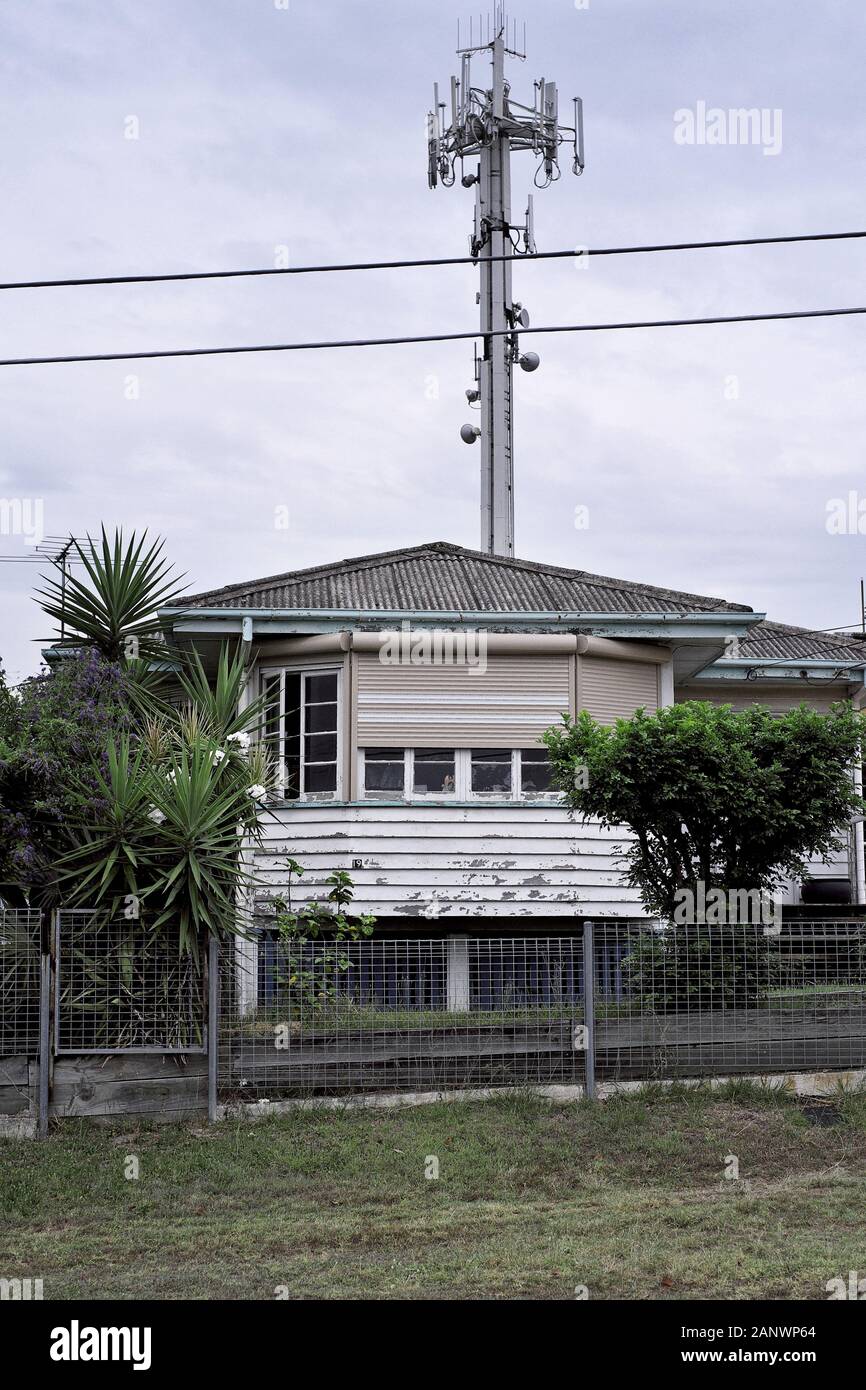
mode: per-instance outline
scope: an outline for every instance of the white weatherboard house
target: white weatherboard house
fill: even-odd
[[[329,873],[349,870],[357,888],[356,908],[376,914],[380,929],[427,936],[457,931],[546,933],[590,919],[642,917],[638,896],[623,885],[615,854],[624,836],[571,816],[549,789],[540,734],[562,715],[585,709],[602,722],[688,698],[743,705],[756,701],[780,712],[803,702],[824,711],[838,699],[865,700],[866,641],[775,624],[743,605],[437,543],[351,559],[198,594],[161,616],[175,643],[196,647],[208,664],[225,641],[241,644],[249,668],[249,696],[268,696],[268,738],[283,772],[254,869],[274,893],[286,890],[285,857],[291,853],[307,870],[294,901],[319,896]],[[862,825],[856,825],[846,854],[813,867],[809,883],[789,885],[789,905],[865,902]]]

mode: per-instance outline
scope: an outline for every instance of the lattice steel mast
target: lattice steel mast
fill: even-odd
[[[584,167],[581,99],[574,98],[574,126],[559,125],[557,87],[543,78],[535,82],[532,108],[512,100],[504,69],[506,57],[526,58],[517,47],[517,27],[498,6],[483,36],[480,27],[475,44],[474,21],[470,23],[469,46],[458,46],[462,76],[451,78],[451,123],[444,129],[446,103],[439,101],[438,85],[434,85],[434,106],[428,117],[428,179],[430,187],[453,185],[459,159],[462,186],[476,188],[475,226],[470,241],[471,253],[480,265],[480,317],[484,351],[475,360],[475,387],[465,392],[470,405],[480,410],[481,426],[465,424],[459,433],[467,444],[481,440],[481,548],[491,554],[514,555],[513,456],[513,363],[533,372],[541,360],[535,352],[519,353],[518,330],[529,325],[527,310],[512,299],[512,255],[534,251],[532,194],[528,198],[524,224],[511,223],[511,150],[531,150],[538,158],[535,187],[546,187],[559,178],[559,147],[566,142],[573,144],[573,173],[580,174]],[[471,56],[488,51],[492,62],[492,82],[489,90],[471,86]],[[464,160],[478,156],[475,170],[466,172]]]

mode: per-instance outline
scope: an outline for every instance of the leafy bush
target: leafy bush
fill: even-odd
[[[68,657],[53,671],[28,680],[16,694],[7,689],[0,671],[0,895],[12,906],[56,900],[56,859],[70,844],[70,825],[106,809],[101,783],[107,770],[109,745],[113,737],[132,728],[133,722],[128,680],[122,666],[89,649]]]
[[[626,987],[630,995],[639,999],[642,1008],[662,1013],[667,1012],[740,1008],[760,1002],[781,982],[780,953],[751,927],[715,932],[668,926],[653,933],[642,933],[622,963]]]
[[[336,871],[327,878],[329,889],[324,902],[307,903],[298,913],[291,909],[291,880],[304,874],[303,867],[291,857],[287,861],[288,889],[286,898],[278,897],[272,900],[275,913],[275,928],[280,949],[280,966],[276,983],[287,991],[289,1003],[298,1006],[300,1012],[318,1012],[335,1001],[339,993],[338,976],[353,964],[343,945],[371,935],[376,919],[370,914],[352,915],[349,910],[354,896],[352,877],[345,871]]]
[[[866,805],[854,790],[851,771],[860,754],[862,716],[842,703],[825,716],[804,705],[777,718],[761,705],[739,711],[701,701],[687,701],[602,727],[585,712],[544,734],[555,780],[574,811],[607,827],[628,827],[632,837],[622,854],[627,882],[639,890],[644,905],[654,915],[673,920],[680,890],[715,889],[774,893],[788,877],[804,877],[809,856],[826,857],[846,844],[851,815]]]

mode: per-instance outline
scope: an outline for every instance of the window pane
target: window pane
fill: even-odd
[[[300,761],[298,757],[286,757],[284,761],[285,776],[284,791],[285,798],[296,799],[300,796]]]
[[[415,752],[413,789],[416,794],[436,794],[453,795],[455,791],[455,763],[453,750],[438,750],[422,749]]]
[[[312,764],[305,767],[305,792],[309,794],[336,791],[337,783],[337,767],[335,762],[330,764]]]
[[[471,758],[471,788],[474,793],[490,793],[511,794],[511,750],[473,750]]]
[[[306,676],[306,700],[307,704],[327,702],[333,702],[337,700],[337,672],[322,674],[311,674]]]
[[[305,737],[305,762],[335,762],[337,757],[337,734],[327,734],[309,735]]]
[[[285,675],[285,689],[284,712],[286,735],[291,736],[299,732],[301,680],[300,674],[288,672]]]
[[[546,750],[522,750],[521,755],[521,788],[524,793],[538,793],[547,791],[551,789],[551,771]]]
[[[305,711],[305,729],[307,733],[332,732],[337,730],[338,708],[337,703],[325,703],[327,704],[307,705]]]
[[[403,748],[368,748],[364,756],[364,791],[387,791],[403,793],[403,784],[405,780],[403,773]]]
[[[266,701],[266,706],[264,720],[264,738],[270,742],[275,742],[279,736],[279,713],[280,677],[267,677],[264,683],[264,693]]]

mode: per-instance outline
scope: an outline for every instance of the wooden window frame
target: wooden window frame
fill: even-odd
[[[359,798],[365,802],[392,801],[409,804],[440,802],[450,804],[510,802],[516,805],[546,802],[561,802],[561,794],[553,790],[535,793],[522,791],[522,755],[527,749],[511,748],[511,794],[495,792],[474,792],[471,785],[472,753],[483,752],[481,748],[442,748],[443,760],[447,754],[453,754],[455,769],[455,789],[453,793],[439,792],[414,792],[414,776],[415,748],[398,749],[394,751],[402,751],[404,760],[404,785],[402,794],[379,794],[375,790],[368,792],[366,786],[366,748],[358,748],[357,767]],[[377,743],[376,748],[389,746]]]
[[[298,797],[286,797],[285,781],[280,781],[274,793],[277,798],[291,804],[329,802],[341,801],[343,797],[343,758],[344,732],[342,667],[334,662],[324,662],[319,664],[303,663],[287,663],[259,668],[259,691],[264,695],[267,682],[279,677],[279,722],[277,762],[281,777],[285,776],[285,677],[296,674],[301,675],[300,736],[300,787]],[[319,675],[335,675],[337,679],[336,688],[336,782],[334,791],[307,792],[304,785],[306,761],[303,755],[305,738],[304,715],[307,706],[306,695],[306,678]],[[267,734],[263,731],[260,741],[268,743]]]

